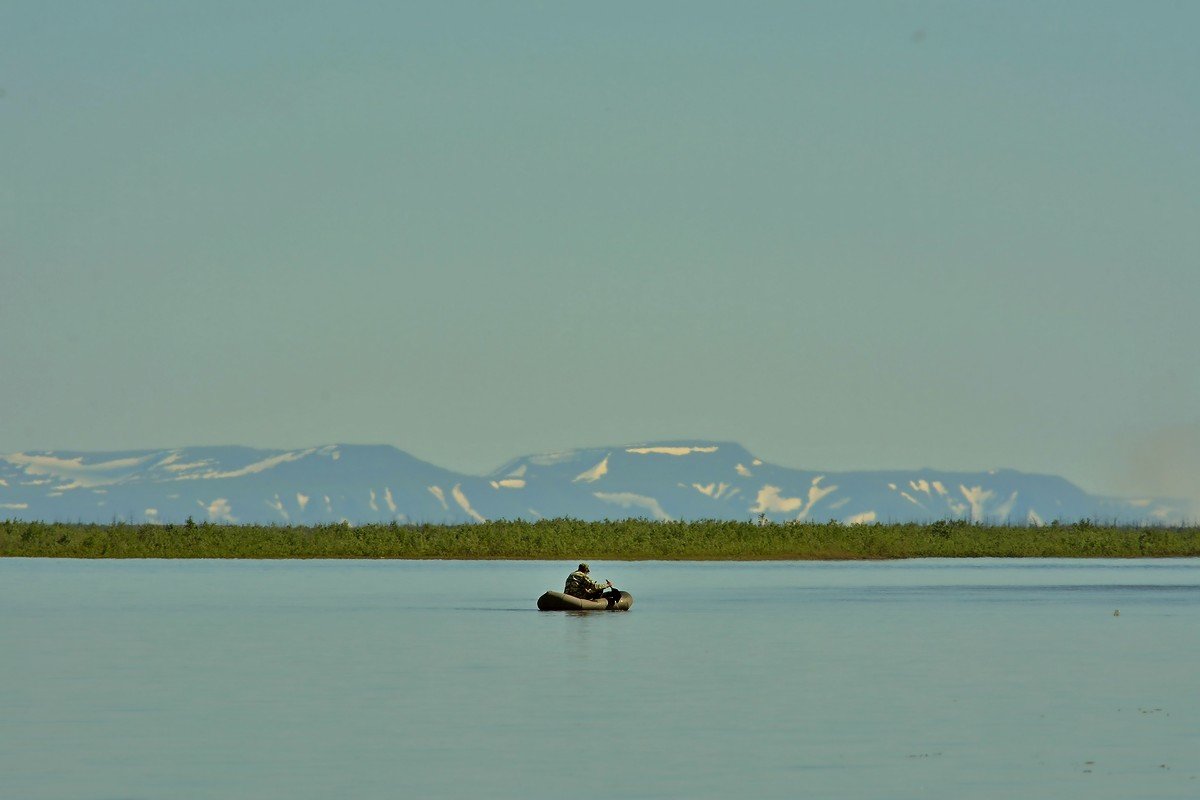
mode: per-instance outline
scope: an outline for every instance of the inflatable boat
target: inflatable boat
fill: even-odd
[[[602,598],[593,600],[579,598],[555,591],[547,591],[538,599],[537,604],[538,609],[544,611],[556,610],[571,611],[610,610],[607,600]],[[633,603],[633,597],[628,592],[620,591],[616,603],[612,606],[611,610],[625,611],[630,609]]]

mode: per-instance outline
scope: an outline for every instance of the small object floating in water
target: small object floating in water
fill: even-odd
[[[538,609],[544,611],[557,610],[570,611],[607,610],[622,611],[629,610],[633,603],[633,597],[628,592],[620,591],[616,601],[611,607],[605,598],[593,600],[579,598],[554,591],[547,591],[538,599],[537,604]]]
[[[1113,615],[1115,617],[1120,616],[1120,614],[1119,610],[1114,610]]]

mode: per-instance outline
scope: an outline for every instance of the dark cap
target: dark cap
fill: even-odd
[[[578,571],[585,573],[591,572],[589,566],[587,563],[579,563]]]

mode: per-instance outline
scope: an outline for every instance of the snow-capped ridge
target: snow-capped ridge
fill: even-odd
[[[486,476],[470,475],[443,468],[391,446],[333,444],[287,449],[211,446],[103,453],[29,451],[0,456],[0,512],[25,519],[107,522],[114,518],[157,524],[181,522],[190,516],[215,522],[310,524],[347,520],[353,524],[400,521],[469,523],[490,519],[531,519],[566,516],[592,520],[625,515],[666,520],[712,518],[747,520],[761,515],[776,522],[837,519],[848,524],[956,519],[993,523],[1036,524],[1087,517],[1153,524],[1181,522],[1188,506],[1166,498],[1139,497],[1128,500],[1093,496],[1061,477],[1008,470],[944,471],[931,468],[878,471],[818,471],[767,464],[736,443],[696,439],[638,442],[519,456]]]

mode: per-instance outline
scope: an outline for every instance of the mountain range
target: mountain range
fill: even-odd
[[[255,524],[380,523],[466,523],[497,519],[570,517],[587,520],[636,517],[662,520],[747,519],[835,521],[847,524],[958,519],[999,524],[1038,524],[1087,518],[1138,524],[1179,524],[1184,516],[1184,503],[1162,498],[1115,498],[1090,495],[1064,478],[1005,469],[980,472],[950,472],[931,469],[837,472],[788,468],[763,462],[738,444],[712,441],[669,441],[572,450],[519,457],[483,477],[441,468],[391,446],[338,444],[290,450],[268,450],[231,446],[109,452],[19,452],[0,456],[0,518],[78,522],[176,523],[187,520]]]

